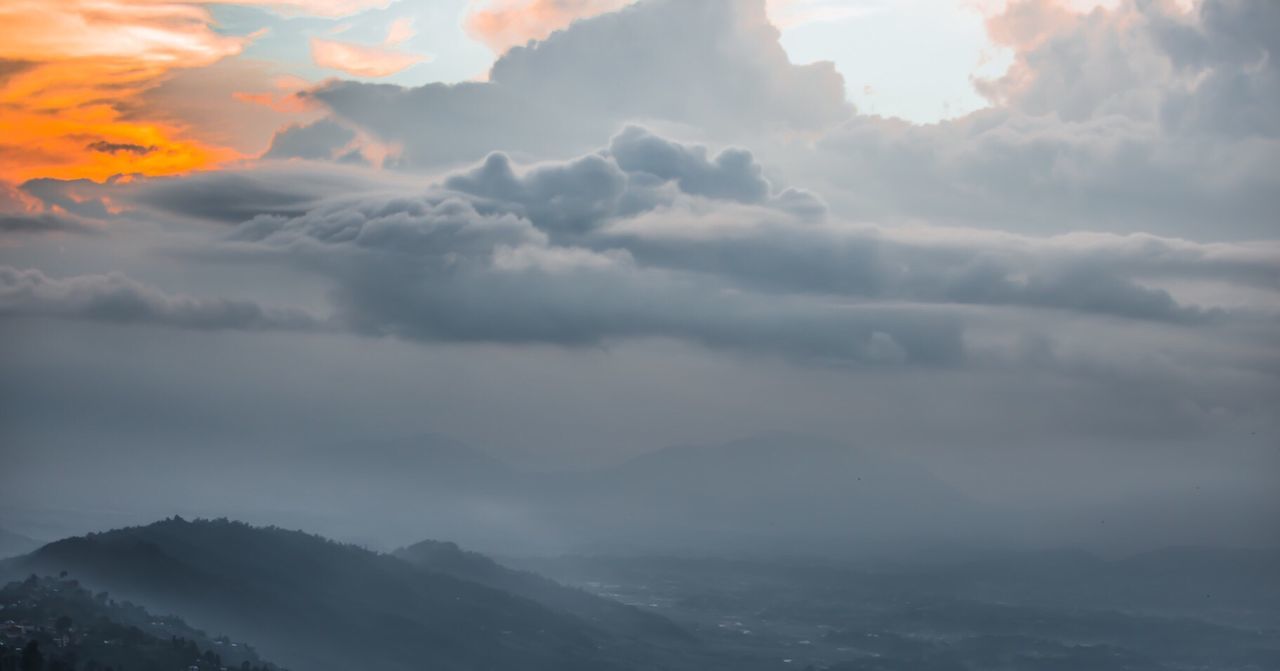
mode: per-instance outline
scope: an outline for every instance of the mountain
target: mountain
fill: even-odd
[[[654,668],[662,652],[639,637],[626,637],[603,630],[576,615],[437,570],[426,570],[407,561],[303,533],[225,521],[187,521],[175,518],[154,524],[62,540],[24,556],[0,562],[0,574],[54,573],[63,571],[95,589],[105,589],[164,612],[179,613],[203,627],[257,642],[269,657],[292,668],[325,671],[344,669],[554,669],[558,671]]]
[[[665,618],[574,588],[567,587],[534,573],[508,568],[483,555],[463,550],[453,543],[428,540],[396,551],[395,556],[422,568],[480,584],[532,600],[556,610],[574,615],[606,631],[622,636],[641,636],[647,639],[689,644],[693,639],[688,633]]]

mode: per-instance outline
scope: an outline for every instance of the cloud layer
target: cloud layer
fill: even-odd
[[[1186,294],[1187,284],[1232,287],[1274,298],[1280,287],[1280,245],[1201,244],[1149,235],[1078,234],[1044,237],[926,227],[894,228],[848,223],[831,217],[816,195],[773,186],[752,152],[732,147],[718,151],[666,139],[638,126],[625,128],[603,148],[569,160],[520,165],[500,152],[424,187],[403,183],[389,191],[365,169],[328,170],[302,164],[159,183],[119,185],[114,197],[136,209],[231,225],[232,230],[199,251],[205,257],[290,266],[331,283],[329,324],[358,333],[430,341],[590,345],[634,339],[669,338],[725,349],[764,351],[802,360],[859,363],[959,364],[984,348],[965,333],[981,333],[992,309],[1017,324],[1024,309],[1162,324],[1192,332],[1272,328],[1280,316],[1274,299],[1240,304],[1230,291]],[[348,194],[333,197],[327,184],[346,183]],[[51,203],[62,196],[52,188],[38,192]]]

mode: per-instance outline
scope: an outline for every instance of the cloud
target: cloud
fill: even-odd
[[[753,128],[816,130],[847,117],[850,110],[844,99],[843,80],[830,63],[793,65],[780,45],[778,30],[769,22],[760,0],[709,0],[697,3],[655,0],[582,21],[544,41],[512,49],[495,63],[489,77],[495,84],[526,92],[540,86],[553,99],[560,96],[608,117],[621,113],[636,119],[648,117],[695,124],[708,129],[718,122]]]
[[[706,146],[682,144],[664,139],[639,126],[629,126],[613,138],[607,148],[568,161],[537,164],[518,174],[507,154],[493,153],[478,167],[456,173],[444,181],[445,188],[483,198],[486,206],[524,217],[550,235],[572,237],[592,233],[611,218],[631,216],[673,204],[679,195],[768,206],[784,212],[810,217],[820,217],[825,208],[816,196],[791,188],[777,195],[750,151],[730,147],[711,157]]]
[[[25,188],[47,207],[75,208],[83,216],[106,216],[105,200],[132,208],[133,214],[215,222],[232,226],[224,241],[198,253],[203,258],[241,258],[264,264],[284,264],[333,282],[334,324],[363,333],[432,340],[582,345],[652,336],[808,358],[863,361],[872,338],[896,342],[906,361],[955,361],[962,355],[961,334],[974,323],[971,310],[1050,311],[1199,328],[1273,323],[1280,305],[1280,249],[1274,245],[1208,244],[1148,235],[1082,234],[1042,237],[966,229],[857,225],[825,213],[820,200],[796,189],[777,190],[752,152],[732,147],[715,152],[704,146],[675,142],[633,125],[620,131],[606,146],[570,159],[522,165],[501,153],[428,185],[408,174],[396,180],[377,170],[283,163],[176,178],[103,185],[41,181]],[[1243,306],[1231,290],[1191,291],[1217,285],[1246,289],[1266,298]],[[304,141],[306,152],[323,145],[327,157],[338,150],[324,141]],[[769,321],[804,324],[805,336]]]
[[[505,155],[495,154],[475,169],[458,173],[442,182],[447,189],[478,197],[481,208],[526,218],[554,241],[605,251],[622,251],[644,266],[717,276],[736,284],[787,292],[890,300],[981,305],[1020,305],[1147,319],[1192,323],[1214,318],[1219,312],[1181,304],[1159,286],[1160,279],[1193,275],[1274,290],[1278,277],[1265,269],[1280,261],[1280,248],[1232,245],[1210,246],[1151,236],[1073,236],[1038,239],[967,230],[940,240],[936,232],[907,232],[823,221],[820,200],[796,206],[805,192],[792,189],[777,195],[750,151],[730,148],[712,157],[705,147],[672,142],[636,126],[618,133],[605,150],[567,161],[541,163],[519,172]]]
[[[483,42],[496,52],[501,53],[512,47],[525,44],[532,40],[544,39],[556,30],[563,29],[576,20],[614,11],[629,4],[635,0],[490,0],[472,3],[464,20],[465,29],[473,36]]]
[[[763,0],[686,2],[654,0],[579,21],[541,42],[511,49],[494,64],[487,81],[408,88],[337,81],[320,87],[311,94],[341,118],[386,143],[403,146],[402,164],[406,167],[438,166],[475,161],[494,151],[562,158],[587,150],[628,121],[664,122],[709,130],[716,139],[727,142],[768,132],[815,132],[847,118],[852,111],[845,99],[842,79],[829,63],[792,65],[778,41],[779,34],[766,18]]]
[[[57,279],[49,277],[39,271],[0,265],[0,316],[31,316],[129,323],[146,323],[186,329],[211,330],[312,330],[320,327],[320,322],[304,312],[296,310],[265,308],[252,302],[221,299],[205,299],[167,294],[114,273],[105,275],[81,275]]]
[[[11,77],[31,69],[35,64],[29,61],[5,59],[0,59],[0,85],[3,85]]]
[[[330,17],[340,17],[358,13],[369,9],[384,8],[391,4],[391,0],[214,0],[214,4],[255,5],[262,6],[286,13]]]
[[[156,146],[146,146],[128,143],[114,143],[103,141],[96,141],[89,144],[86,148],[95,151],[113,154],[122,152],[134,154],[140,156],[148,154],[156,150]]]
[[[499,54],[513,47],[524,45],[533,40],[544,40],[555,31],[565,29],[575,21],[618,10],[635,2],[635,0],[472,0],[463,24],[469,33]],[[769,0],[768,5],[769,17],[776,26],[787,27],[818,21],[838,20],[865,13],[867,8],[852,5],[842,0]]]
[[[99,234],[102,230],[94,220],[108,214],[102,209],[81,210],[73,205],[71,212],[59,202],[51,202],[42,197],[40,184],[15,187],[0,181],[0,236],[10,234],[30,234],[67,233],[93,235]]]
[[[361,77],[378,78],[390,76],[425,60],[426,56],[407,53],[379,46],[366,46],[342,41],[317,38],[311,38],[311,52],[313,60],[318,66],[339,70],[351,75]]]
[[[748,203],[762,202],[770,196],[770,185],[762,175],[763,170],[748,150],[733,148],[727,149],[710,159],[705,148],[700,146],[690,147],[668,141],[633,125],[626,129],[610,143],[609,153],[622,169],[630,173],[645,173],[666,181],[675,181],[685,193]]]
[[[908,236],[894,230],[841,224],[804,225],[743,210],[719,214],[671,207],[606,228],[599,244],[625,249],[638,263],[730,279],[740,286],[787,295],[800,294],[843,297],[852,300],[903,301],[921,305],[1017,306],[1195,325],[1227,317],[1220,308],[1182,304],[1160,285],[1171,278],[1209,279],[1274,291],[1274,278],[1263,277],[1263,267],[1277,259],[1276,250],[1252,259],[1247,249],[1233,248],[1234,261],[1214,264],[1190,258],[1206,255],[1206,250],[1190,244],[1192,255],[1178,263],[1160,263],[1156,249],[1178,241],[1152,240],[1146,253],[1126,253],[1131,241],[1118,235],[1079,249],[1064,239],[1005,238],[970,231],[962,241],[944,241],[942,230],[918,229]]]
[[[384,41],[384,46],[393,46],[401,44],[413,38],[417,33],[414,27],[414,21],[412,17],[402,17],[393,21],[388,29],[387,35]]]
[[[428,56],[401,51],[397,47],[416,35],[412,17],[402,17],[393,21],[388,28],[386,36],[380,45],[363,45],[342,41],[318,38],[311,38],[312,59],[319,66],[339,70],[358,77],[377,78],[390,76],[416,64],[430,60]]]
[[[335,158],[338,152],[352,142],[356,135],[354,131],[329,119],[323,119],[307,124],[292,124],[276,133],[263,159],[296,158],[316,160]]]
[[[826,204],[816,195],[803,189],[787,188],[778,193],[764,174],[764,168],[750,151],[739,147],[726,148],[712,157],[705,146],[676,143],[658,136],[639,126],[629,126],[611,140],[607,153],[623,170],[632,175],[634,181],[638,177],[654,178],[661,182],[673,182],[686,194],[749,204],[762,204],[806,218],[820,218],[826,211]]]
[[[1280,129],[1264,111],[1280,106],[1280,81],[1270,33],[1245,28],[1274,21],[1275,5],[1264,0],[1204,0],[1192,14],[1163,3],[1123,3],[1083,15],[1069,12],[1046,0],[1011,3],[1007,12],[991,18],[992,34],[1016,50],[1015,64],[1005,76],[978,84],[997,105],[955,120],[924,126],[873,117],[857,117],[820,139],[816,156],[799,152],[787,163],[798,168],[791,175],[823,193],[832,206],[846,216],[884,221],[908,221],[1052,233],[1072,230],[1117,231],[1202,239],[1267,239],[1274,236],[1273,212],[1280,204]]]
[[[525,218],[547,233],[569,235],[587,233],[614,214],[628,188],[627,175],[615,164],[599,155],[590,155],[568,162],[537,166],[518,176],[506,154],[495,153],[489,156],[481,166],[449,178],[445,183],[446,188],[483,198],[494,209]]]
[[[0,15],[4,19],[5,53],[30,58],[38,62],[87,58],[102,59],[127,59],[136,64],[169,63],[178,65],[209,64],[221,58],[238,52],[243,43],[242,39],[218,34],[210,28],[211,19],[206,10],[196,3],[175,2],[164,4],[118,0],[87,2],[80,0],[15,0],[6,3]]]
[[[223,170],[200,173],[183,178],[150,180],[130,185],[120,190],[119,199],[136,207],[160,214],[230,224],[238,223],[259,214],[299,215],[336,196],[387,187],[397,183],[376,172],[362,172],[322,167],[291,168],[282,166],[260,168],[250,171]]]
[[[128,202],[197,218],[227,221],[243,217],[222,242],[200,252],[203,258],[233,258],[267,264],[285,263],[332,281],[330,324],[368,335],[390,335],[410,340],[580,346],[649,338],[671,338],[729,350],[759,352],[791,358],[867,364],[943,364],[963,358],[959,321],[946,313],[887,305],[858,305],[798,294],[787,300],[750,290],[732,275],[719,278],[670,266],[637,263],[625,246],[610,244],[606,225],[680,202],[735,205],[802,225],[804,220],[774,206],[772,189],[749,153],[734,149],[714,155],[700,147],[670,143],[639,129],[628,129],[608,148],[572,160],[520,168],[501,153],[426,190],[405,185],[397,196],[384,185],[364,192],[356,185],[328,198],[332,190],[281,165],[274,176],[259,169],[128,186]],[[619,166],[611,149],[663,146],[671,163],[627,151],[629,170]]]
[[[946,363],[962,358],[958,325],[948,316],[880,306],[844,306],[802,297],[787,301],[736,292],[731,286],[637,265],[623,253],[553,245],[530,222],[505,213],[487,213],[465,200],[442,196],[337,204],[294,218],[262,216],[241,224],[228,240],[227,252],[290,259],[335,281],[335,319],[358,332],[429,341],[581,346],[640,338],[675,338],[718,348],[771,353],[789,357],[855,363]]]
[[[1264,0],[1203,0],[1187,11],[1169,3],[1125,2],[1084,15],[1067,12],[1048,0],[1023,0],[988,21],[993,39],[1015,49],[1015,64],[1005,76],[979,83],[981,90],[1004,106],[1035,115],[1052,113],[1066,121],[1080,121],[1112,115],[1155,124],[1172,135],[1211,133],[1234,137],[1277,137],[1280,125],[1269,112],[1280,103],[1280,70],[1277,66],[1275,30],[1280,28],[1280,7]]]
[[[989,32],[996,41],[1015,50],[1015,65],[1003,77],[979,82],[980,90],[1004,106],[1035,114],[1053,113],[1069,122],[1112,115],[1157,122],[1170,132],[1216,132],[1234,136],[1277,136],[1280,125],[1269,112],[1280,102],[1280,71],[1275,64],[1277,45],[1273,32],[1280,27],[1280,7],[1264,0],[1203,0],[1187,11],[1170,3],[1125,2],[1087,14],[1074,13],[1049,0],[1025,0],[988,19]]]

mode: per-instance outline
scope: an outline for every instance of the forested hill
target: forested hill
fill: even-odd
[[[652,668],[675,655],[669,640],[651,641],[644,630],[632,636],[598,626],[571,612],[396,558],[303,533],[226,521],[187,521],[175,518],[153,524],[63,540],[0,564],[0,573],[20,575],[66,571],[87,585],[147,604],[152,610],[177,613],[200,626],[256,642],[267,657],[293,668],[320,671],[357,668],[395,671],[400,669],[471,670],[520,668],[562,671]]]
[[[251,646],[222,637],[212,638],[173,616],[157,616],[132,603],[115,601],[105,592],[93,593],[71,578],[33,577],[9,583],[0,592],[0,671],[154,671],[239,669],[243,671],[278,671],[278,666],[262,661]]]

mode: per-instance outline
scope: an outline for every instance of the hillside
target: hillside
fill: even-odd
[[[225,521],[186,521],[176,518],[146,526],[63,540],[0,564],[0,573],[66,572],[95,589],[106,589],[159,611],[178,613],[201,626],[257,642],[270,657],[293,668],[321,671],[344,669],[553,669],[557,671],[653,668],[655,651],[641,642],[611,634],[575,616],[493,588],[435,571],[424,570],[403,560],[302,533]]]
[[[206,671],[233,668],[245,671],[275,671],[278,667],[260,659],[252,647],[225,637],[212,638],[175,617],[154,615],[132,603],[115,601],[105,592],[94,594],[70,578],[40,578],[34,575],[0,588],[0,606],[5,624],[0,636],[0,669],[118,669],[133,671],[171,671],[175,669],[196,669]]]

